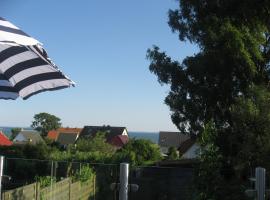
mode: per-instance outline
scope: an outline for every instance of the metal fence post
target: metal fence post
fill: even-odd
[[[0,156],[0,200],[2,199],[2,182],[3,172],[4,160],[4,156]]]
[[[256,182],[255,185],[255,189],[257,192],[257,200],[265,200],[265,169],[260,167],[257,167],[255,173]]]
[[[119,196],[119,200],[128,200],[128,182],[129,168],[129,164],[127,163],[121,163],[120,166],[120,187]]]

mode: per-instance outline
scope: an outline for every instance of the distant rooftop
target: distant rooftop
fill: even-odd
[[[98,132],[105,132],[107,140],[111,140],[114,137],[118,135],[127,135],[128,137],[128,133],[126,127],[122,127],[106,126],[85,126],[82,131],[80,135],[80,136],[85,137],[89,137],[96,136],[94,135]]]

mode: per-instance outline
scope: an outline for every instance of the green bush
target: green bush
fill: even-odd
[[[94,173],[93,169],[86,165],[84,165],[84,167],[83,165],[79,171],[78,169],[73,177],[73,181],[78,181],[85,182],[91,179],[92,179],[95,174],[95,171]]]
[[[158,145],[153,143],[149,140],[141,139],[130,139],[128,143],[114,155],[114,160],[117,162],[129,162],[132,166],[137,165],[146,165],[157,162],[157,161],[161,160],[161,155],[160,150]]]
[[[35,178],[36,182],[37,182],[39,183],[41,188],[44,188],[50,186],[52,184],[56,183],[56,179],[55,177],[47,176],[36,176]]]
[[[106,133],[100,132],[98,132],[95,136],[86,139],[84,138],[79,139],[76,144],[76,148],[78,151],[85,152],[96,152],[96,151],[109,154],[111,155],[115,152],[115,148],[113,146],[106,142]]]

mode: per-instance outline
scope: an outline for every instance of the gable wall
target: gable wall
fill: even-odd
[[[26,141],[26,139],[23,135],[19,133],[14,139],[13,141],[18,141],[19,142]]]

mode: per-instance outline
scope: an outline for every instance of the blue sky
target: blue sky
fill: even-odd
[[[174,0],[139,0],[135,1],[125,0],[110,1],[90,0],[79,0],[75,1],[53,0],[40,1],[32,0],[1,0],[0,5],[1,16],[12,22],[30,35],[42,42],[49,55],[64,73],[77,83],[76,87],[52,92],[47,92],[36,95],[25,101],[21,100],[12,101],[0,100],[1,113],[0,120],[0,126],[29,126],[35,113],[47,112],[60,117],[64,126],[75,127],[82,127],[86,125],[100,125],[125,126],[131,131],[158,131],[162,130],[173,131],[177,130],[171,121],[169,108],[163,103],[168,91],[168,87],[159,85],[156,77],[148,70],[149,62],[146,58],[146,50],[155,44],[177,60],[182,60],[185,56],[193,55],[196,49],[193,45],[187,43],[179,42],[177,34],[173,34],[167,24],[167,13],[170,8],[176,8],[178,3]]]

